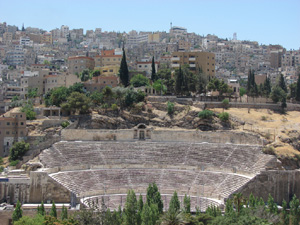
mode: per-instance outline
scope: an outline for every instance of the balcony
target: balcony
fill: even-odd
[[[189,61],[193,61],[193,62],[197,59],[194,57],[190,58],[189,57]]]
[[[196,64],[189,64],[190,68],[195,68],[196,66]]]
[[[179,68],[180,66],[180,64],[172,64],[172,68]]]
[[[171,61],[179,61],[180,59],[180,57],[173,57],[172,56]]]

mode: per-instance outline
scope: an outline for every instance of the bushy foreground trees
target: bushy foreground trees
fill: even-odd
[[[160,224],[165,225],[210,225],[222,225],[241,224],[258,225],[256,224],[298,225],[300,221],[300,210],[299,201],[295,194],[288,205],[284,200],[280,211],[271,194],[265,204],[264,199],[256,197],[252,194],[247,198],[240,193],[234,194],[232,199],[227,199],[223,213],[218,206],[211,205],[203,213],[196,205],[196,212],[191,214],[191,200],[189,196],[185,195],[182,203],[180,202],[176,190],[169,203],[169,207],[163,211],[164,207],[157,185],[153,183],[148,186],[145,202],[140,194],[138,198],[133,190],[128,190],[126,201],[123,210],[119,206],[118,210],[112,211],[105,206],[103,197],[100,203],[97,202],[90,205],[91,209],[82,209],[69,216],[66,207],[63,206],[59,220],[54,201],[48,216],[42,203],[37,210],[37,215],[33,218],[25,216],[22,217],[22,212],[20,202],[17,203],[17,206],[13,214],[13,220],[16,225],[54,224],[58,225],[62,224],[89,225],[99,224],[104,225],[156,225]]]

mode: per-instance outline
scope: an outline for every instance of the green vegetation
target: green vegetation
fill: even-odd
[[[72,114],[78,113],[81,114],[85,114],[89,112],[91,105],[91,99],[86,96],[85,94],[77,92],[72,92],[70,96],[68,98],[67,96],[66,102],[61,105],[62,109],[63,109],[71,113]]]
[[[152,60],[151,69],[152,67],[151,76],[151,81],[154,82],[158,79],[155,68],[155,63],[154,56],[153,55]]]
[[[126,87],[129,85],[129,73],[127,64],[126,59],[125,49],[123,47],[123,56],[121,62],[119,71],[119,75],[121,82],[125,88]]]
[[[148,86],[149,84],[149,79],[143,75],[142,74],[138,74],[134,76],[133,76],[130,81],[130,84],[134,87]]]
[[[22,219],[22,216],[23,212],[21,208],[21,204],[19,200],[18,199],[16,206],[16,207],[13,213],[12,218],[13,222],[15,222],[19,220],[21,217]]]
[[[13,215],[14,224],[30,225],[41,224],[77,224],[75,225],[83,224],[87,225],[102,224],[108,224],[119,225],[130,224],[140,225],[144,224],[155,225],[175,224],[198,225],[203,224],[208,225],[217,225],[221,224],[226,225],[236,224],[263,225],[272,224],[285,225],[292,224],[298,225],[300,221],[300,208],[299,199],[294,195],[288,206],[284,200],[282,203],[282,208],[279,212],[277,204],[274,201],[273,197],[270,194],[266,203],[260,198],[256,197],[252,194],[247,198],[240,193],[234,194],[232,199],[227,199],[225,206],[225,213],[222,214],[220,208],[212,205],[207,208],[205,212],[200,212],[199,208],[196,208],[196,214],[191,214],[190,199],[186,194],[181,205],[175,190],[169,205],[169,209],[165,212],[162,211],[163,207],[162,201],[156,184],[150,184],[147,190],[146,200],[144,203],[141,194],[138,200],[134,191],[129,189],[124,210],[119,209],[112,212],[106,207],[103,197],[100,204],[91,205],[92,209],[83,209],[68,216],[66,207],[63,206],[60,219],[57,219],[56,207],[53,201],[53,203],[50,215],[45,215],[45,210],[42,203],[38,208],[38,212],[36,216],[32,218],[26,216],[22,217],[22,211],[19,201]]]
[[[213,111],[209,110],[204,110],[198,113],[198,117],[202,119],[212,119],[214,114]]]
[[[20,159],[24,156],[24,155],[29,149],[29,144],[24,142],[25,141],[20,141],[22,142],[18,142],[13,145],[10,149],[9,160],[10,162],[13,161]]]
[[[27,96],[29,98],[34,98],[38,96],[38,88],[29,88]]]
[[[296,88],[296,94],[295,99],[298,101],[300,101],[300,74],[299,72],[298,77]]]
[[[160,79],[159,79],[155,81],[152,86],[153,86],[153,87],[156,91],[156,92],[161,94],[161,95],[166,93],[167,91],[167,87],[164,85],[162,80]]]
[[[223,80],[219,80],[216,78],[212,78],[210,82],[208,83],[207,88],[208,91],[217,91],[219,92],[219,96],[221,96],[226,93],[228,94],[232,93],[232,91],[229,87],[227,83],[226,84]]]
[[[12,160],[12,162],[11,160],[9,165],[11,166],[15,166],[21,161],[19,160]]]
[[[70,122],[69,121],[65,121],[61,123],[61,126],[64,128],[68,127],[70,124]]]
[[[27,101],[27,103],[21,108],[21,112],[25,112],[26,114],[26,119],[28,120],[32,120],[36,119],[36,113],[34,112],[33,103],[32,105],[31,101]]]
[[[280,101],[282,102],[283,101],[286,99],[286,94],[285,92],[280,86],[276,85],[275,88],[274,86],[270,95],[271,98],[274,103],[276,103]]]
[[[258,89],[257,85],[255,81],[255,76],[254,71],[250,69],[248,74],[247,91],[248,96],[252,96],[253,97],[258,95]]]
[[[227,122],[229,119],[229,113],[225,112],[223,112],[219,114],[219,119],[223,122]]]
[[[171,115],[174,113],[174,103],[173,103],[169,101],[167,103],[167,112],[170,116]]]
[[[228,99],[224,99],[222,102],[222,105],[224,109],[228,109],[229,107],[229,100]]]

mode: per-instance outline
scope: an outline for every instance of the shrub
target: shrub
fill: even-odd
[[[15,161],[10,161],[10,166],[16,166],[19,162],[19,160],[13,160]]]
[[[112,103],[111,108],[113,111],[117,111],[118,109],[118,108],[117,104],[113,104]]]
[[[0,164],[1,166],[4,162],[2,157],[0,157]]]
[[[198,117],[202,119],[211,119],[212,118],[214,113],[210,110],[204,110],[198,113]]]
[[[4,167],[2,166],[0,166],[0,172],[1,174],[4,170]]]
[[[65,128],[70,125],[69,121],[65,121],[61,123],[61,125],[64,129]]]
[[[167,103],[167,111],[169,115],[173,114],[174,112],[174,103],[173,103],[169,101]]]
[[[25,141],[23,141],[15,143],[10,149],[9,160],[10,161],[12,161],[22,158],[25,153],[29,150],[29,144],[24,142]]]
[[[262,151],[264,152],[262,153],[273,155],[275,155],[275,151],[274,147],[270,146],[265,146],[267,147],[264,147]]]
[[[229,113],[225,112],[219,114],[219,119],[223,122],[227,122],[229,119]]]
[[[101,107],[104,109],[108,109],[109,107],[110,106],[106,103],[104,103],[104,105],[103,103]]]
[[[265,121],[269,118],[266,116],[262,116],[261,119],[263,121]]]
[[[222,102],[223,107],[224,109],[228,109],[229,107],[229,100],[228,99],[224,99]]]

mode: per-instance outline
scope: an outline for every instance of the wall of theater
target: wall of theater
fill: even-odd
[[[153,129],[151,133],[151,141],[166,142],[180,141],[185,142],[198,142],[221,143],[245,144],[258,145],[263,144],[263,140],[257,135],[252,134],[243,132],[223,131],[211,132],[206,132],[191,130],[157,130]],[[61,134],[64,141],[80,141],[78,140],[87,141],[114,141],[112,140],[121,141],[134,141],[134,131],[130,129],[114,130],[101,130],[95,129],[91,130],[79,129],[64,129]]]
[[[245,196],[249,196],[251,193],[255,196],[262,197],[266,202],[270,193],[274,197],[274,201],[281,205],[283,200],[289,202],[295,193],[298,198],[300,197],[300,170],[282,171],[275,170],[273,171],[263,171],[253,179],[247,184],[236,192],[241,192]]]

